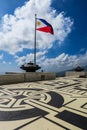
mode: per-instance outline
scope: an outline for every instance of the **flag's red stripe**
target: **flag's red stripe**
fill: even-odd
[[[39,28],[35,29],[37,30],[49,33],[54,34],[53,29],[51,26],[47,26]]]

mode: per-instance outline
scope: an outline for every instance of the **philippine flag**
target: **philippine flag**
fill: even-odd
[[[37,26],[36,30],[48,33],[54,34],[53,28],[51,24],[49,24],[46,20],[37,18]]]

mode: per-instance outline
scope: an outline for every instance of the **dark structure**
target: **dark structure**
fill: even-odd
[[[20,68],[26,71],[27,72],[34,72],[42,67],[40,67],[40,66],[35,64],[31,62],[27,63],[21,66]]]
[[[41,68],[39,65],[36,65],[36,28],[37,22],[36,13],[35,15],[35,31],[34,44],[34,63],[30,62],[25,64],[20,67],[22,69],[26,71],[27,72],[37,72],[35,71]]]
[[[84,71],[84,68],[83,68],[79,66],[77,66],[74,70],[78,72]]]

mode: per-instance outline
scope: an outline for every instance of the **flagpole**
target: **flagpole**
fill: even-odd
[[[36,66],[36,32],[37,20],[37,14],[35,14],[35,30],[34,43],[34,63]]]

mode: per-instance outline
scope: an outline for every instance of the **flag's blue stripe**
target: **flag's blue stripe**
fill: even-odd
[[[47,21],[43,19],[39,19],[39,20],[48,26],[51,26]]]

